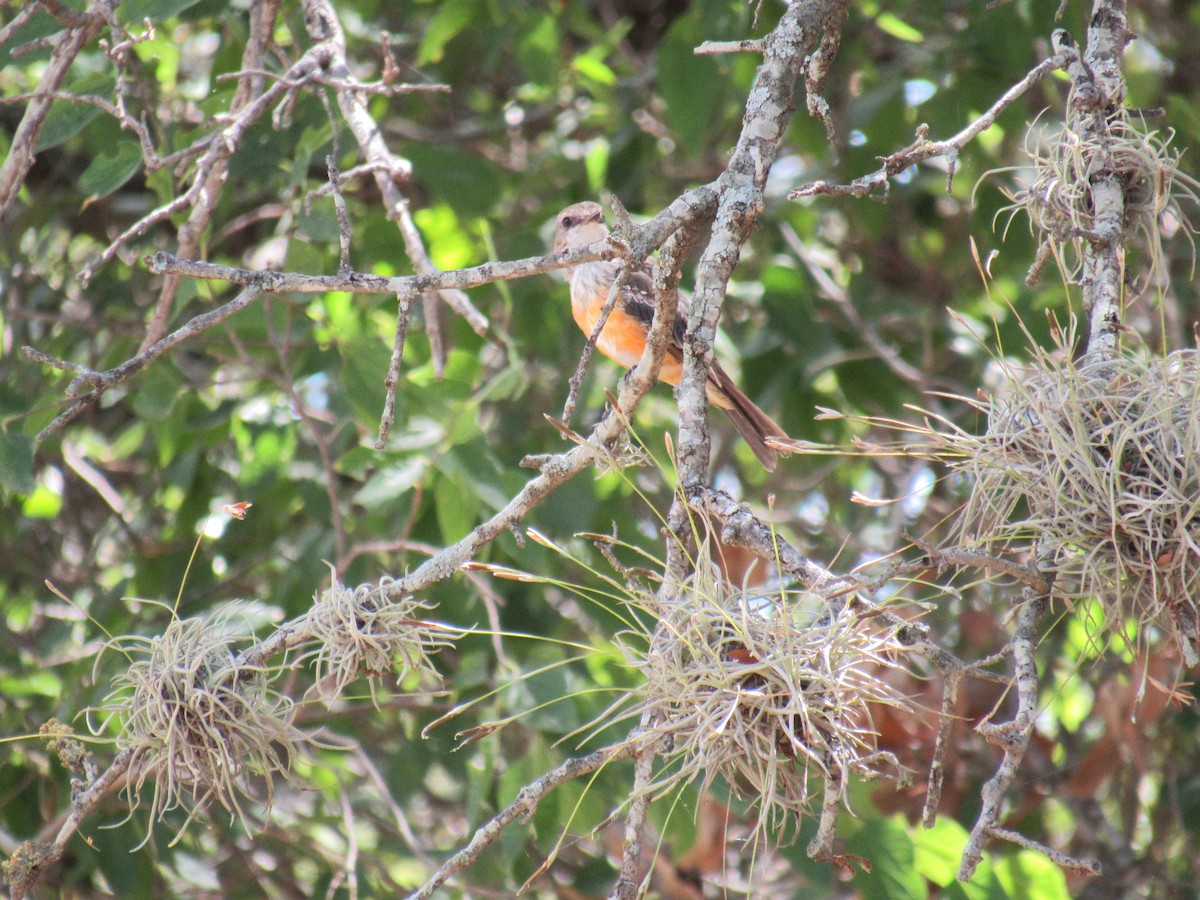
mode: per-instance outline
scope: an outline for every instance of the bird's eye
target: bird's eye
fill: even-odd
[[[565,228],[571,228],[575,223],[573,217],[564,217],[561,221],[562,226]]]

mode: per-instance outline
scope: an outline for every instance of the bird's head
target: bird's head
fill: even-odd
[[[608,237],[608,230],[604,222],[603,209],[598,203],[587,201],[572,205],[562,210],[555,218],[555,233],[554,248],[555,252],[580,249]]]

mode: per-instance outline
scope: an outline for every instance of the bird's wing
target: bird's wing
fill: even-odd
[[[645,325],[647,330],[651,327],[656,307],[653,280],[649,271],[650,262],[641,269],[630,273],[624,286],[621,297],[624,311],[634,319]],[[671,356],[678,359],[682,359],[682,345],[686,328],[685,320],[677,308],[672,334],[673,340],[667,351]]]

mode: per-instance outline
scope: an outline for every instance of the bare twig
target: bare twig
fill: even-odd
[[[420,233],[412,219],[407,199],[398,187],[411,176],[411,163],[390,151],[381,130],[367,110],[361,84],[353,75],[346,61],[346,43],[344,33],[331,4],[324,0],[305,0],[306,25],[312,38],[322,43],[324,68],[340,86],[335,91],[338,104],[344,118],[372,170],[376,184],[382,195],[388,212],[388,218],[397,223],[409,258],[418,275],[436,275],[438,270],[429,257]],[[479,335],[486,334],[488,321],[460,290],[442,289],[422,297],[426,328],[431,340],[432,360],[436,374],[440,374],[444,367],[447,349],[439,324],[440,303],[445,302],[467,321]]]
[[[449,859],[422,887],[410,895],[410,900],[423,900],[430,897],[456,873],[471,865],[483,850],[494,842],[508,825],[519,819],[527,820],[536,810],[542,799],[555,788],[568,781],[593,772],[612,762],[634,757],[639,745],[633,741],[623,741],[581,757],[569,759],[554,769],[522,788],[513,802],[478,829],[465,847]]]
[[[657,747],[651,742],[645,742],[636,755],[635,775],[630,794],[630,801],[622,848],[622,863],[618,878],[609,896],[611,900],[633,900],[641,894],[642,885],[639,878],[643,854],[642,843],[646,829],[646,817],[650,802],[650,786]],[[644,732],[648,727],[652,727],[651,714],[648,710],[643,716],[639,731]]]
[[[945,771],[945,758],[956,717],[958,690],[963,674],[963,670],[953,670],[945,674],[943,681],[943,691],[942,704],[939,716],[939,725],[931,760],[922,819],[922,823],[925,828],[932,828],[935,824],[942,794]]]
[[[350,258],[351,230],[344,197],[340,188],[341,180],[334,154],[328,154],[326,159],[328,182],[333,195],[339,234],[339,243],[340,259],[338,271],[341,275],[352,271]]]
[[[60,88],[77,56],[88,43],[93,40],[113,14],[118,0],[94,0],[85,13],[72,13],[67,29],[59,37],[34,99],[30,101],[11,141],[8,155],[0,168],[0,220],[5,218],[33,164],[38,139],[53,102],[52,95]]]
[[[126,230],[79,274],[84,284],[130,240],[179,211],[189,209],[188,218],[178,230],[177,245],[179,254],[186,257],[198,255],[202,236],[209,226],[218,204],[231,160],[244,135],[286,89],[277,85],[264,92],[262,77],[253,77],[240,83],[231,102],[229,118],[208,143],[197,162],[191,184],[183,194],[153,211]],[[250,30],[242,58],[243,66],[258,67],[268,43],[272,39],[277,0],[268,0],[250,9]],[[171,275],[163,281],[140,350],[145,350],[160,341],[166,334],[180,279]],[[311,72],[317,61],[307,53],[291,70],[296,74]]]
[[[739,52],[764,53],[765,45],[763,39],[746,39],[731,41],[705,41],[693,50],[694,54],[699,55],[734,53]]]
[[[0,48],[8,43],[16,33],[22,29],[27,23],[41,11],[41,4],[32,1],[18,11],[14,17],[0,29]]]
[[[291,89],[301,89],[313,84],[332,88],[336,90],[372,95],[395,96],[418,92],[451,93],[450,85],[433,83],[425,84],[389,84],[382,82],[364,82],[353,79],[340,79],[317,74],[303,80],[292,80],[279,73],[264,69],[244,68],[236,72],[218,75],[215,80],[220,81],[237,80],[254,76],[265,77]]]
[[[613,256],[617,252],[605,245],[559,254],[549,254],[517,260],[486,263],[478,266],[427,275],[397,276],[381,276],[354,271],[328,276],[246,269],[181,258],[164,251],[145,257],[144,262],[152,274],[180,274],[195,278],[258,286],[264,293],[321,293],[329,291],[341,291],[349,293],[395,294],[400,299],[414,299],[424,292],[449,288],[468,289],[492,282],[543,273],[584,262]]]
[[[801,554],[777,532],[753,514],[746,505],[738,503],[727,493],[702,485],[697,485],[687,492],[688,504],[703,515],[710,516],[721,525],[720,538],[723,543],[752,550],[773,566],[778,565],[785,574],[809,589],[825,589],[835,585],[848,584],[847,580]]]
[[[1038,678],[1035,650],[1038,638],[1038,627],[1048,605],[1048,599],[1027,588],[1023,593],[1016,630],[1009,643],[1013,659],[1018,708],[1013,719],[1000,725],[985,722],[976,727],[986,740],[1002,749],[1003,758],[996,772],[982,789],[983,806],[965,847],[957,877],[962,881],[970,880],[982,858],[983,849],[998,826],[1002,804],[1025,756],[1032,734],[1037,710]]]
[[[992,106],[973,122],[952,137],[941,141],[928,141],[926,126],[922,126],[914,143],[886,157],[881,157],[882,166],[874,172],[860,177],[848,184],[834,184],[824,181],[813,182],[790,193],[789,199],[817,195],[867,197],[879,192],[886,199],[890,186],[890,180],[913,165],[938,157],[946,157],[948,161],[948,189],[955,173],[958,153],[972,140],[993,124],[1000,114],[1049,73],[1064,66],[1066,59],[1062,54],[1056,54],[1040,63],[1027,73],[1023,79],[1008,89]]]
[[[580,389],[590,365],[600,335],[617,302],[629,276],[629,265],[627,260],[615,278],[596,322],[588,336],[573,374],[568,381],[568,392],[562,414],[563,425],[570,426]],[[618,240],[611,237],[610,242]]]
[[[398,304],[397,319],[393,348],[385,383],[385,401],[378,436],[375,443],[376,449],[381,450],[386,447],[387,439],[394,420],[396,393],[400,378],[400,373],[411,306],[411,299],[401,299]]]
[[[685,489],[705,481],[711,453],[707,417],[706,386],[717,322],[730,278],[764,204],[764,186],[793,110],[796,83],[803,68],[806,53],[820,38],[822,28],[835,8],[847,0],[828,0],[814,3],[795,3],[787,8],[774,30],[764,39],[764,59],[746,103],[746,114],[739,137],[727,166],[717,181],[718,201],[711,237],[699,262],[685,341],[682,379],[677,390],[680,411],[678,453],[680,480]],[[668,522],[679,533],[685,528],[682,501],[677,501]]]
[[[57,832],[39,835],[39,840],[47,842],[35,846],[36,864],[21,872],[21,877],[14,878],[8,885],[10,897],[14,900],[21,900],[41,878],[45,876],[62,857],[70,840],[83,822],[105,798],[125,785],[134,751],[126,749],[117,755],[107,769],[85,787],[73,793],[70,808],[64,820],[57,827]]]
[[[95,372],[71,363],[55,360],[29,347],[24,348],[25,355],[63,370],[76,372],[76,377],[67,388],[67,395],[74,398],[85,384],[93,389],[78,399],[39,433],[37,440],[44,440],[58,431],[98,401],[106,390],[130,378],[167,351],[190,340],[253,303],[263,291],[256,286],[246,286],[233,300],[219,308],[195,317],[175,331],[120,365],[103,372]]]
[[[844,859],[835,852],[836,824],[846,789],[846,769],[827,748],[823,753],[822,764],[825,770],[821,807],[816,832],[806,848],[806,852],[811,859],[818,861],[833,861],[838,864],[844,864]]]
[[[74,396],[82,383],[96,389],[75,402],[40,433],[38,439],[43,440],[60,430],[88,408],[109,388],[131,377],[166,351],[196,336],[244,308],[262,293],[311,293],[337,290],[352,293],[394,293],[401,303],[425,292],[473,287],[494,281],[532,275],[612,255],[614,251],[606,245],[521,260],[489,263],[468,269],[424,275],[387,277],[349,271],[330,276],[321,276],[253,270],[217,265],[196,260],[183,260],[163,251],[145,259],[147,266],[154,274],[169,273],[203,279],[224,281],[247,286],[234,300],[218,309],[197,316],[174,332],[120,365],[104,372],[96,372],[74,363],[54,359],[33,348],[24,348],[28,357],[78,375],[68,390],[68,396]],[[657,217],[648,227],[659,221]]]
[[[1045,856],[1053,862],[1067,870],[1080,875],[1098,876],[1103,873],[1099,861],[1095,859],[1074,857],[1008,829],[996,827],[991,829],[991,835],[995,838],[1005,840],[1035,851]]]
[[[818,119],[824,126],[827,140],[832,149],[836,144],[836,136],[830,107],[824,96],[825,85],[841,43],[842,35],[850,4],[835,4],[830,8],[828,17],[822,27],[821,39],[818,48],[806,57],[804,69],[806,104],[809,114]]]

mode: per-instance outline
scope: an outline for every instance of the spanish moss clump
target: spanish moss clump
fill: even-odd
[[[685,586],[676,602],[660,612],[660,621],[643,659],[634,659],[646,678],[641,710],[669,768],[655,789],[701,777],[705,789],[718,776],[759,808],[758,832],[780,842],[794,835],[800,814],[808,808],[812,774],[845,787],[844,772],[852,770],[869,777],[878,774],[870,706],[879,703],[905,708],[908,702],[885,679],[900,648],[892,633],[880,630],[845,607],[835,607],[803,595],[751,599],[711,573],[701,573]]]
[[[153,822],[176,808],[186,810],[188,822],[214,799],[246,824],[241,798],[261,801],[268,809],[273,799],[273,776],[289,776],[293,758],[305,737],[292,725],[293,702],[272,686],[282,669],[245,664],[233,648],[253,637],[237,618],[245,613],[245,604],[230,604],[208,617],[175,619],[159,637],[121,637],[110,644],[132,660],[128,669],[113,679],[113,688],[99,710],[107,715],[100,728],[113,719],[120,724],[117,748],[131,753],[128,792],[131,811],[141,805],[147,782],[153,785],[149,811]],[[250,776],[262,776],[263,791],[254,791]]]
[[[1004,192],[1012,204],[1000,213],[1024,211],[1043,242],[1043,250],[1029,277],[1033,281],[1051,252],[1069,281],[1077,281],[1082,267],[1082,242],[1093,239],[1097,232],[1091,192],[1091,178],[1107,158],[1124,192],[1124,237],[1146,249],[1151,277],[1162,273],[1161,233],[1181,228],[1191,241],[1192,228],[1180,208],[1179,199],[1184,196],[1196,204],[1200,184],[1178,168],[1180,153],[1169,147],[1173,133],[1146,132],[1124,117],[1108,121],[1103,153],[1079,136],[1084,129],[1067,122],[1038,141],[1031,130],[1026,150],[1032,169],[1031,178]]]
[[[307,655],[315,657],[317,692],[326,703],[333,702],[360,674],[368,676],[374,693],[374,679],[395,669],[398,682],[410,672],[423,672],[437,677],[429,657],[438,648],[449,644],[451,633],[445,626],[423,620],[418,616],[431,606],[408,595],[398,600],[389,598],[394,582],[386,577],[378,583],[349,588],[335,580],[331,587],[322,593],[308,614],[307,621],[315,648]]]
[[[974,489],[962,522],[962,540],[1037,554],[1040,569],[1054,578],[1054,593],[1070,600],[1096,598],[1104,607],[1106,627],[1123,636],[1135,625],[1137,642],[1147,640],[1150,623],[1176,633],[1186,660],[1195,665],[1200,638],[1200,614],[1196,599],[1200,590],[1200,353],[1186,351],[1148,360],[1125,357],[1098,363],[1056,362],[1043,353],[1036,359],[1033,374],[1017,384],[1012,397],[985,405],[989,429],[983,438],[953,435],[946,438],[968,460],[960,465],[973,476]]]

